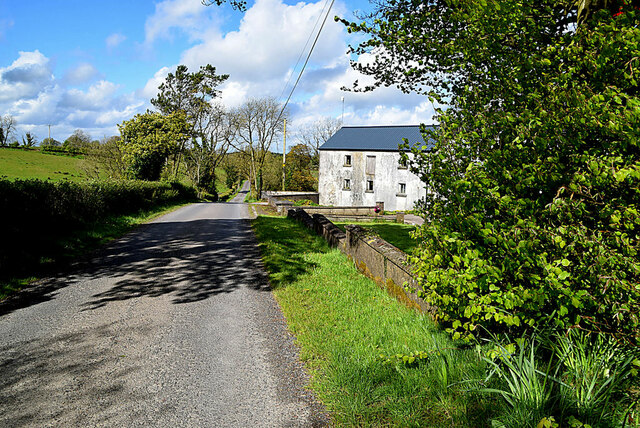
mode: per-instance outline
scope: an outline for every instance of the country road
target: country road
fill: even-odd
[[[280,311],[271,294],[250,226],[247,205],[240,202],[245,194],[240,194],[234,203],[195,203],[140,227],[59,276],[42,281],[40,285],[0,304],[0,427],[43,426],[78,426],[236,427],[323,426],[328,422],[322,408],[304,388],[306,378]]]

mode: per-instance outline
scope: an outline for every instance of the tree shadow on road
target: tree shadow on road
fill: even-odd
[[[69,332],[0,346],[0,365],[2,372],[0,379],[0,425],[13,427],[24,426],[62,426],[117,425],[127,422],[122,418],[134,415],[141,402],[154,399],[144,387],[130,388],[125,386],[126,381],[137,374],[141,370],[143,362],[136,356],[122,354],[122,347],[115,343],[120,335],[131,334],[126,326],[114,323],[102,325],[76,332]],[[137,327],[136,335],[154,334],[148,329]]]
[[[85,310],[100,308],[113,301],[144,297],[156,297],[170,295],[173,303],[180,304],[199,301],[223,293],[229,293],[243,286],[264,291],[270,290],[268,280],[263,270],[257,245],[248,220],[228,219],[208,219],[183,222],[161,222],[146,224],[106,247],[95,256],[56,277],[41,281],[36,286],[17,294],[0,305],[0,315],[22,308],[54,299],[59,290],[74,283],[109,278],[114,282],[109,289],[96,293],[90,301],[85,304]]]

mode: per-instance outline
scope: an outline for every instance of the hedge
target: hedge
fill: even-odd
[[[7,277],[20,272],[54,250],[60,239],[92,223],[117,215],[131,214],[160,205],[196,199],[195,188],[176,183],[129,181],[101,181],[81,183],[65,182],[53,182],[37,180],[20,180],[12,181],[0,178],[0,215],[3,231],[0,243],[0,277]]]

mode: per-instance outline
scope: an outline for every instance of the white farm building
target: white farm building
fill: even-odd
[[[400,164],[400,155],[398,147],[405,137],[411,145],[423,145],[426,151],[434,145],[425,143],[419,127],[415,126],[365,126],[343,127],[320,147],[319,176],[318,188],[320,205],[341,206],[373,206],[383,202],[385,210],[411,210],[415,202],[426,195],[425,184],[404,165]]]

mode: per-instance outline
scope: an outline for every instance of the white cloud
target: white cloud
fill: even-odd
[[[168,67],[163,67],[156,72],[152,78],[148,80],[143,89],[139,91],[140,96],[148,100],[152,99],[156,96],[158,92],[158,88],[172,70]]]
[[[145,26],[145,44],[148,45],[159,39],[170,38],[172,29],[180,29],[192,34],[196,34],[201,31],[204,25],[203,17],[207,10],[199,1],[187,0],[167,0],[156,4],[154,15],[147,19]]]
[[[85,83],[91,80],[99,74],[96,68],[92,65],[88,63],[82,63],[77,66],[67,71],[64,78],[65,81],[72,85],[77,85]]]
[[[89,87],[87,91],[83,91],[76,89],[69,89],[64,95],[60,103],[61,107],[71,108],[81,110],[98,111],[108,107],[109,103],[114,99],[114,95],[118,88],[117,84],[102,80]]]
[[[0,68],[0,102],[13,101],[28,98],[33,98],[53,82],[53,75],[50,66],[49,60],[37,50],[30,52],[19,52],[19,58],[14,61],[9,67],[4,68]]]
[[[0,111],[14,116],[17,121],[19,135],[27,131],[35,132],[40,140],[48,135],[48,125],[51,124],[52,138],[63,139],[76,129],[80,128],[97,135],[111,135],[117,132],[116,124],[132,117],[135,113],[142,112],[146,103],[134,94],[119,94],[120,85],[105,80],[101,80],[85,88],[68,87],[68,85],[80,85],[89,81],[100,73],[91,64],[85,63],[66,71],[62,79],[56,79],[52,72],[49,59],[37,50],[33,52],[20,52],[18,57],[10,66],[0,69]]]
[[[114,33],[110,35],[105,39],[105,41],[106,47],[110,50],[114,49],[117,47],[127,39],[123,34],[119,33]]]
[[[220,72],[230,74],[234,80],[244,80],[261,83],[275,78],[281,86],[285,83],[283,78],[298,59],[321,12],[324,2],[310,3],[301,2],[294,5],[287,5],[278,0],[257,0],[255,4],[246,12],[237,31],[222,34],[216,29],[207,31],[201,38],[201,43],[189,49],[182,55],[181,62],[190,67],[210,63],[216,66]],[[313,63],[331,66],[347,49],[342,25],[328,20],[312,57]]]

